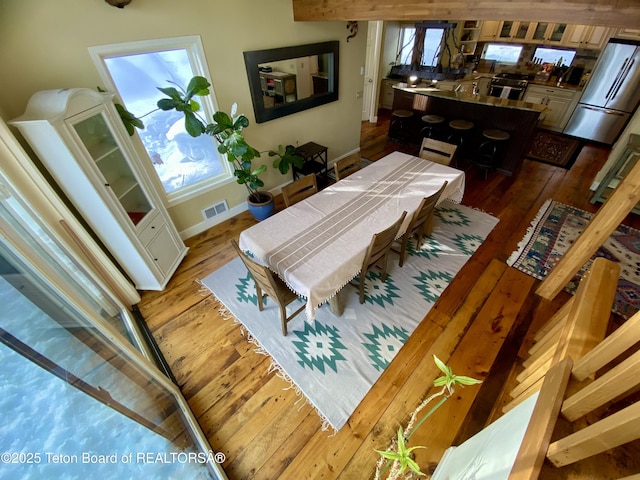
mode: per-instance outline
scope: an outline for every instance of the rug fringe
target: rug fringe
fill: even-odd
[[[254,352],[263,355],[270,357],[270,364],[267,370],[267,374],[274,374],[290,385],[283,390],[293,390],[297,398],[295,404],[302,403],[299,408],[303,408],[305,404],[309,404],[320,418],[322,423],[321,430],[326,431],[332,430],[333,432],[330,437],[334,436],[339,432],[328,420],[322,412],[312,403],[308,399],[297,385],[279,364],[260,343],[233,314],[215,294],[209,288],[205,286],[201,280],[195,280],[201,286],[199,293],[204,296],[211,295],[214,299],[219,312],[224,320],[230,320],[239,325],[242,335],[247,337],[247,340],[254,345]]]
[[[543,216],[547,211],[553,199],[547,199],[538,211],[535,217],[531,222],[524,236],[520,241],[517,246],[516,250],[510,255],[506,262],[508,266],[512,266],[518,259],[522,253],[523,250],[529,242],[535,232],[535,229],[538,224]]]

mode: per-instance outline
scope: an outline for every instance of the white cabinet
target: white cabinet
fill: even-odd
[[[557,44],[559,45],[563,43],[564,36],[567,30],[568,25],[563,23],[536,22],[538,23],[533,23],[530,29],[530,35],[527,39],[534,43],[552,44],[551,45]]]
[[[566,46],[579,48],[602,49],[607,42],[611,33],[611,29],[603,26],[583,25],[570,25],[567,30],[563,43]]]
[[[520,21],[502,21],[498,31],[497,40],[503,41],[518,42],[520,43],[528,41],[531,35],[530,29],[534,24],[534,22]]]
[[[522,101],[544,105],[547,107],[544,118],[539,126],[547,129],[557,131],[562,131],[567,123],[572,114],[579,97],[579,92],[573,90],[536,85],[528,85]]]
[[[640,29],[620,28],[615,31],[614,37],[619,38],[638,40],[640,40]]]
[[[398,80],[384,78],[381,82],[380,95],[380,99],[379,104],[380,108],[389,109],[393,109],[394,90],[393,86],[398,84]]]
[[[478,40],[481,41],[493,41],[497,39],[500,28],[502,22],[498,21],[483,21],[480,27],[479,37]]]
[[[480,34],[480,26],[481,22],[476,20],[466,20],[462,23],[462,27],[460,31],[460,46],[463,54],[469,56],[475,54],[477,44]]]
[[[162,290],[172,275],[187,251],[159,196],[146,176],[119,116],[112,102],[112,95],[96,92],[89,89],[64,89],[38,92],[30,99],[24,115],[10,122],[18,128],[68,198],[139,290]]]

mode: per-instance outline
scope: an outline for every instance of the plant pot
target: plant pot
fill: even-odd
[[[257,221],[261,221],[272,215],[274,210],[275,204],[273,195],[268,192],[258,192],[260,198],[255,198],[256,195],[249,196],[247,199],[248,209]]]

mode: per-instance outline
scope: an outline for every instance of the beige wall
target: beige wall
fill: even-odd
[[[2,70],[0,101],[0,114],[6,121],[22,114],[31,95],[40,90],[73,87],[97,88],[101,81],[87,50],[89,46],[196,34],[201,36],[212,81],[219,107],[228,111],[232,103],[238,102],[240,111],[248,116],[252,124],[246,131],[247,141],[260,150],[275,148],[279,144],[314,142],[329,146],[329,161],[356,151],[359,147],[360,117],[362,109],[361,99],[356,99],[356,92],[362,90],[364,82],[359,69],[364,64],[366,44],[366,22],[362,22],[358,37],[346,42],[347,31],[345,22],[293,22],[291,0],[236,0],[229,2],[193,0],[135,0],[123,9],[114,8],[101,0],[0,0],[0,63]],[[242,51],[320,42],[340,39],[340,62],[339,101],[261,124],[255,124]],[[169,209],[179,231],[196,230],[202,221],[201,210],[225,198],[230,208],[243,204],[247,190],[233,182]],[[276,187],[289,180],[271,168],[264,178],[267,189]],[[264,155],[265,164],[270,160]]]

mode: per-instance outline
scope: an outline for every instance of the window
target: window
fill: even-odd
[[[203,53],[199,37],[183,37],[172,39],[129,43],[89,48],[90,52],[99,70],[106,89],[117,92],[126,109],[143,120],[146,128],[137,132],[170,201],[184,200],[230,178],[231,173],[226,161],[220,158],[213,138],[206,135],[195,138],[185,133],[183,116],[178,112],[157,110],[156,102],[164,95],[156,88],[172,86],[184,88],[193,75],[207,76]],[[214,96],[213,91],[209,97],[198,97],[204,119],[209,122],[216,108],[212,100]]]
[[[427,66],[436,66],[439,60],[439,54],[443,36],[444,28],[426,28],[420,65]],[[397,58],[399,59],[399,63],[403,65],[411,65],[413,62],[414,51],[416,38],[416,27],[412,26],[406,26],[401,29],[399,40],[399,45]]]
[[[491,43],[486,45],[483,58],[487,60],[494,60],[500,63],[504,63],[517,64],[522,49],[522,45],[498,44],[493,44]]]
[[[575,50],[566,50],[550,48],[538,47],[535,51],[533,58],[540,58],[543,64],[544,63],[558,64],[558,62],[561,61],[561,66],[570,66],[575,56],[576,52]]]

